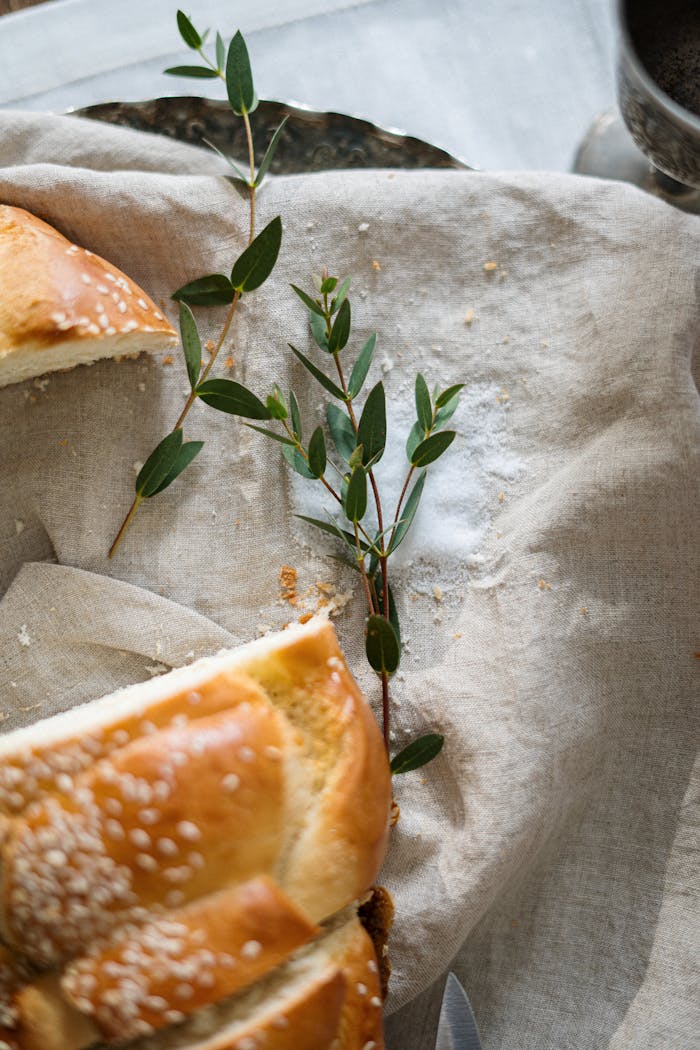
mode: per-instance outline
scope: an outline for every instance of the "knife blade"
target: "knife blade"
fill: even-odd
[[[461,984],[455,975],[450,972],[446,981],[441,1010],[435,1050],[483,1050],[478,1029],[469,1000]]]

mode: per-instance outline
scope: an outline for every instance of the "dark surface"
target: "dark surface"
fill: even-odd
[[[337,113],[319,113],[274,101],[261,101],[251,118],[259,162],[276,128],[284,117],[289,118],[271,168],[271,172],[289,174],[325,170],[355,168],[443,168],[464,169],[468,166],[444,151],[419,139],[382,129],[367,121]],[[243,122],[233,116],[227,102],[191,97],[168,97],[142,102],[113,102],[86,107],[75,111],[76,115],[164,135],[195,145],[203,145],[205,139],[236,159],[246,160],[247,148]]]

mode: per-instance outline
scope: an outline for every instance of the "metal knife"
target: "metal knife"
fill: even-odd
[[[478,1029],[468,997],[456,976],[450,972],[445,985],[435,1050],[483,1050]]]

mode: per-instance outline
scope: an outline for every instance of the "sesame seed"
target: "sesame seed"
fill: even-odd
[[[101,294],[109,294],[109,290],[106,286],[102,284],[98,284],[95,289]]]
[[[175,830],[179,836],[189,841],[198,841],[201,837],[201,831],[195,824],[189,821],[181,821],[176,826]]]
[[[143,721],[140,725],[140,730],[141,734],[146,735],[151,735],[157,731],[157,726],[151,721]]]
[[[273,760],[277,760],[281,759],[282,755],[281,750],[277,747],[271,745],[267,745],[264,750],[266,756]]]
[[[105,822],[105,831],[108,837],[116,841],[123,840],[125,836],[124,830],[121,824],[114,820],[111,819]]]
[[[184,752],[180,751],[173,751],[170,756],[171,762],[176,766],[184,766],[187,762],[187,756]]]
[[[51,319],[54,323],[58,325],[66,321],[67,314],[60,312],[55,313],[51,314]]]
[[[129,832],[129,839],[134,845],[140,848],[148,848],[151,844],[150,836],[143,830],[139,828],[135,828]]]
[[[126,313],[127,309],[127,305],[125,301],[121,300],[118,304],[118,309],[122,314]]]
[[[97,313],[99,314],[103,314],[105,310],[104,306],[102,303],[98,302],[95,307]]]
[[[53,867],[63,867],[67,862],[67,856],[62,850],[54,849],[48,851],[45,857],[47,863]]]
[[[375,1050],[376,1046],[376,1041],[370,1040],[364,1044],[362,1050]]]
[[[132,319],[125,324],[121,329],[122,332],[129,332],[134,330],[138,328],[138,322]]]
[[[65,773],[60,773],[56,778],[56,786],[60,792],[67,793],[71,791],[73,787],[73,782],[72,777]]]
[[[185,714],[176,714],[171,720],[171,725],[175,727],[183,727],[187,725],[189,721],[189,717]]]
[[[181,1011],[170,1009],[165,1012],[164,1019],[168,1024],[177,1024],[185,1020],[185,1014]]]
[[[105,329],[105,334],[110,336],[116,334],[116,328],[112,326],[109,326],[111,327]]]
[[[187,860],[190,865],[194,868],[203,868],[205,865],[205,861],[204,857],[201,853],[195,852],[190,852],[187,856]]]
[[[130,735],[125,729],[121,729],[116,731],[112,735],[112,739],[113,743],[117,746],[122,746],[130,741]]]
[[[81,279],[83,283],[87,285],[91,285],[92,284],[92,280],[90,276],[89,275],[85,273],[81,273]]]
[[[170,890],[166,895],[165,902],[168,907],[177,907],[185,901],[185,894],[179,890]]]
[[[272,1026],[276,1029],[283,1030],[289,1027],[289,1023],[288,1018],[284,1015],[280,1015],[272,1022]]]
[[[92,335],[100,335],[100,329],[97,324],[91,323],[87,328],[87,332]]]
[[[147,1008],[156,1012],[161,1012],[167,1009],[168,1005],[167,1000],[159,996],[147,996],[144,1000],[144,1004]]]
[[[147,808],[139,811],[138,816],[139,821],[146,826],[150,826],[157,823],[160,818],[160,813],[157,809]]]
[[[138,298],[137,301],[138,305],[144,310],[147,310],[148,308],[147,304],[142,298]]]
[[[155,318],[159,320],[163,320],[163,316],[159,311],[155,310],[154,313]]]
[[[192,691],[187,694],[186,701],[191,704],[195,705],[201,703],[202,697],[200,693],[196,691]]]
[[[150,854],[140,853],[136,857],[135,862],[138,867],[145,871],[153,871],[157,869],[158,863]]]
[[[163,872],[163,876],[168,882],[175,883],[182,883],[188,881],[192,875],[192,871],[190,867],[183,865],[184,866],[168,868]]]
[[[255,1050],[259,1046],[257,1039],[251,1036],[245,1036],[237,1042],[237,1050]]]
[[[91,257],[94,255],[93,254],[90,250],[86,249],[84,249],[84,253],[87,257]]]
[[[111,297],[114,303],[118,305],[121,300],[121,295],[116,291],[111,292]]]
[[[116,283],[116,279],[111,273],[107,272],[106,271],[104,275],[106,280],[110,281],[112,283]]]
[[[373,996],[370,1000],[370,1004],[374,1007],[380,1007],[382,1006],[382,1002],[380,998],[376,996]]]
[[[374,960],[370,959],[367,964],[369,971],[376,974],[378,972],[378,968],[377,964]]]
[[[249,940],[243,944],[240,954],[241,954],[242,958],[252,960],[257,958],[260,954],[262,950],[262,946],[260,942],[256,940]]]
[[[359,981],[356,986],[357,993],[362,996],[367,995],[367,986]]]
[[[253,749],[246,745],[244,745],[238,749],[238,754],[241,760],[247,763],[253,762],[255,758],[255,753]]]
[[[171,791],[170,787],[166,781],[162,780],[156,780],[153,785],[153,795],[156,800],[161,801],[165,801],[169,798]]]
[[[179,998],[184,999],[188,999],[192,997],[194,993],[193,987],[189,984],[185,983],[180,983],[175,990],[175,995]]]
[[[234,773],[230,773],[225,775],[221,782],[221,785],[224,791],[228,793],[232,793],[237,790],[240,784],[240,777]]]

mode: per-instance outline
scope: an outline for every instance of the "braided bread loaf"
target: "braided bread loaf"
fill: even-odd
[[[317,620],[162,676],[0,738],[0,1050],[78,1050],[98,1044],[135,1042],[140,1050],[186,1047],[190,1050],[357,1050],[382,1046],[378,967],[371,942],[356,918],[356,901],[371,887],[386,848],[391,778],[377,725],[344,662],[330,624]]]

